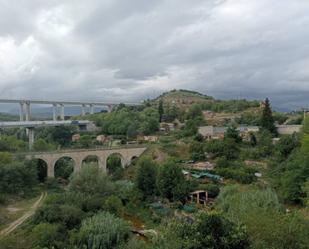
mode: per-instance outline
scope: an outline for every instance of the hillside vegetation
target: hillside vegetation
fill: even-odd
[[[238,100],[218,100],[192,91],[176,90],[164,94],[154,100],[145,101],[144,105],[132,107],[121,104],[109,113],[97,113],[83,117],[95,122],[99,129],[95,131],[81,131],[73,127],[53,127],[37,129],[34,147],[35,151],[46,151],[58,149],[91,148],[112,148],[123,145],[148,147],[141,157],[133,159],[129,165],[124,165],[120,154],[113,154],[106,159],[106,170],[101,166],[102,159],[91,156],[84,160],[80,170],[74,170],[74,159],[61,157],[54,165],[54,178],[48,178],[46,164],[39,160],[27,160],[23,156],[13,153],[26,150],[27,133],[21,129],[4,130],[0,140],[0,227],[7,228],[20,213],[13,216],[9,212],[20,203],[28,202],[40,193],[48,193],[41,206],[37,208],[36,213],[12,233],[0,238],[1,249],[138,249],[309,249],[309,115],[304,121],[299,113],[289,114],[272,112],[270,100],[266,99],[263,105],[256,101]],[[294,120],[304,125],[301,132],[288,135],[279,135],[275,124],[290,122]],[[219,138],[204,136],[198,132],[200,126],[212,124],[227,126]],[[261,130],[242,134],[236,127],[242,124],[259,125]]]

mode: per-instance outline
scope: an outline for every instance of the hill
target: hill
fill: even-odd
[[[174,105],[180,108],[185,108],[185,109],[194,104],[201,104],[207,102],[213,102],[214,98],[210,96],[194,91],[187,90],[181,89],[178,90],[174,89],[174,90],[167,92],[164,93],[159,96],[150,102],[158,103],[161,99],[163,101],[164,105]]]

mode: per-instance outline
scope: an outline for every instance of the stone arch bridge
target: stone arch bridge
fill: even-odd
[[[28,154],[26,156],[27,159],[39,159],[44,161],[47,165],[47,177],[54,177],[54,169],[57,161],[62,158],[67,157],[72,159],[74,163],[74,172],[78,172],[81,168],[83,162],[86,158],[90,156],[94,156],[97,158],[100,169],[101,167],[106,173],[107,160],[109,156],[114,155],[120,155],[122,167],[125,167],[130,164],[133,159],[138,157],[148,148],[142,147],[138,148],[128,148],[106,149],[91,149],[65,150],[50,152],[40,152]]]

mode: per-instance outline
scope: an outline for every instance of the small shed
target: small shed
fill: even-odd
[[[188,199],[189,199],[189,201],[206,206],[208,199],[208,192],[203,190],[196,190],[198,191],[191,192]]]

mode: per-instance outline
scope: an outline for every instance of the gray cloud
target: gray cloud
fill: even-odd
[[[262,99],[269,96],[275,106],[292,109],[309,104],[309,34],[306,30],[309,24],[309,2],[301,0],[292,1],[288,0],[191,0],[158,0],[154,1],[133,0],[129,1],[111,0],[67,1],[53,0],[46,1],[34,0],[0,0],[0,97],[16,98],[79,99],[137,101],[174,88],[186,88],[199,91],[222,98],[255,98]]]

